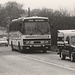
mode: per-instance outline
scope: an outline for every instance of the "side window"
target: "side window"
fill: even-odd
[[[14,31],[16,27],[15,23],[11,23],[9,27],[9,32],[12,31]]]
[[[16,22],[14,22],[10,24],[9,28],[9,32],[12,31],[21,31],[22,27],[22,23]]]

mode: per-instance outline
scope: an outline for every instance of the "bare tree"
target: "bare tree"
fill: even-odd
[[[23,15],[27,14],[25,10],[23,9],[23,5],[16,2],[9,2],[5,3],[5,4],[0,6],[0,24],[1,26],[5,26],[5,28],[9,21],[11,21],[13,19],[21,17]]]

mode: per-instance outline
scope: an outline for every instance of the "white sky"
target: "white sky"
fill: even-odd
[[[31,9],[37,8],[41,8],[46,7],[47,8],[58,9],[62,8],[70,10],[74,10],[72,9],[75,8],[75,0],[0,0],[0,4],[3,4],[9,1],[15,1],[24,5],[24,7],[26,10],[29,6]]]

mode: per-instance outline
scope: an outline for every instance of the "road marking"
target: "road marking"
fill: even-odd
[[[51,65],[63,68],[70,70],[75,71],[75,69],[70,67],[66,65],[62,66],[64,65],[61,65],[50,62],[40,59],[33,58],[28,56],[25,57],[29,59],[30,59],[41,62]]]

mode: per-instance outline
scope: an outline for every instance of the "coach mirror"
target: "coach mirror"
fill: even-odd
[[[69,36],[67,36],[67,39],[69,45],[70,43]]]
[[[23,21],[20,25],[21,29],[21,33],[24,34],[25,34],[25,30],[24,23]]]
[[[68,37],[67,35],[65,44],[70,44],[69,35]]]
[[[22,32],[22,23],[20,23],[19,26],[19,31]]]

